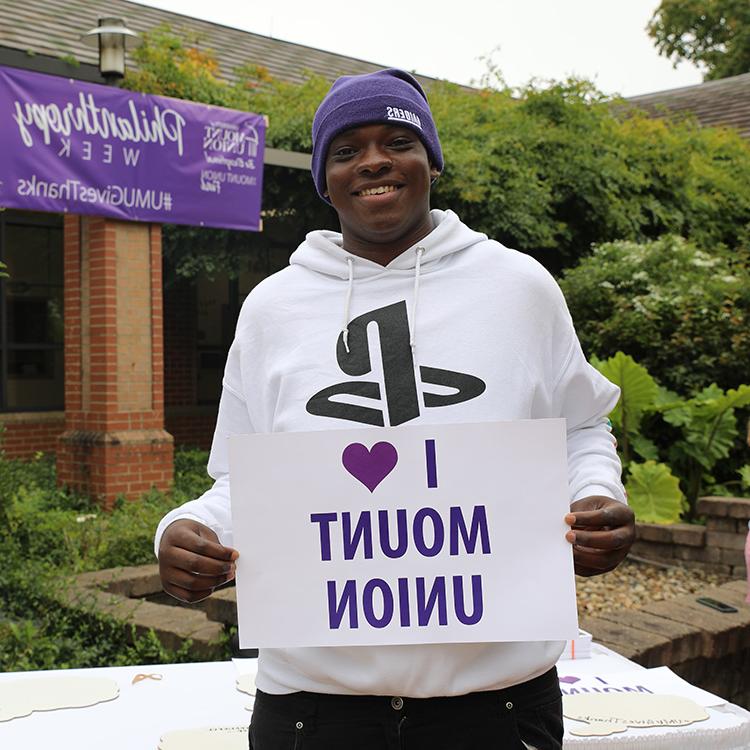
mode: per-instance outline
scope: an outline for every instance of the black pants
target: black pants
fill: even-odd
[[[561,695],[555,667],[531,681],[502,690],[482,692],[462,696],[421,699],[397,697],[328,695],[302,692],[285,695],[272,695],[257,691],[250,729],[250,750],[522,750],[529,747],[545,750],[561,750],[563,731]]]

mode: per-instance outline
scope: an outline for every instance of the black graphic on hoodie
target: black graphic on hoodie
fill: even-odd
[[[372,370],[370,352],[367,337],[367,326],[374,321],[377,325],[382,357],[384,387],[389,423],[393,427],[415,419],[420,415],[419,396],[410,341],[406,301],[400,302],[367,312],[352,320],[348,326],[348,353],[341,333],[338,338],[336,350],[337,362],[344,373],[352,377],[368,375]],[[331,400],[333,396],[352,395],[377,401],[382,399],[380,383],[373,381],[349,381],[335,384],[321,390],[309,399],[305,408],[310,414],[358,422],[370,425],[384,426],[384,413],[380,408],[349,404]],[[422,384],[445,386],[456,390],[448,395],[424,392],[424,405],[429,408],[457,404],[480,396],[486,390],[486,384],[475,376],[444,369],[420,366],[419,371]]]

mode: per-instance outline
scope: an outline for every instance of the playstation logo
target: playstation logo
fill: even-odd
[[[365,376],[373,371],[366,327],[373,322],[377,325],[381,351],[386,410],[389,426],[397,426],[420,416],[419,395],[410,340],[406,301],[402,301],[365,313],[352,320],[348,327],[348,353],[341,333],[338,338],[336,352],[338,365],[345,374],[352,377]],[[362,380],[337,383],[321,390],[307,401],[306,410],[313,415],[352,421],[375,426],[385,426],[384,409],[339,401],[331,398],[348,395],[380,402],[384,396],[379,382]],[[420,366],[419,375],[423,386],[435,385],[454,389],[453,394],[436,393],[424,390],[424,407],[431,408],[453,405],[478,397],[486,390],[486,384],[478,377],[450,370],[424,366]]]

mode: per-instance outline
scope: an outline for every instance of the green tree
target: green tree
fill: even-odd
[[[571,265],[590,251],[591,244],[621,239],[644,241],[668,233],[684,235],[703,247],[740,245],[750,225],[750,147],[733,131],[703,128],[690,121],[673,122],[651,119],[642,113],[617,107],[588,81],[572,80],[517,91],[503,88],[469,89],[445,82],[434,82],[428,92],[446,157],[446,166],[433,191],[433,206],[453,208],[467,223],[508,245],[532,254],[554,272]],[[299,85],[277,80],[257,65],[221,72],[209,50],[194,50],[165,28],[145,36],[145,42],[134,52],[139,67],[129,72],[124,83],[129,88],[258,112],[269,115],[268,146],[306,152],[311,150],[310,126],[316,108],[330,82],[312,75]],[[307,171],[266,167],[263,206],[270,234],[274,224],[290,249],[312,228],[337,227],[336,215],[317,197]],[[165,231],[165,255],[181,275],[236,273],[240,265],[254,262],[267,239],[256,235],[178,228],[172,242]]]
[[[647,26],[648,33],[654,40],[660,54],[673,60],[675,65],[678,61],[685,60],[705,69],[705,79],[714,80],[750,72],[750,4],[745,0],[663,0]]]

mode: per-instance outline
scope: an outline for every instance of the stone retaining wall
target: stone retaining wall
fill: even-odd
[[[706,526],[682,523],[666,525],[637,523],[636,541],[630,553],[644,559],[670,564],[678,564],[736,578],[746,578],[744,551],[750,517],[750,499],[715,497],[704,497],[699,500],[697,508],[698,514],[706,518]]]

